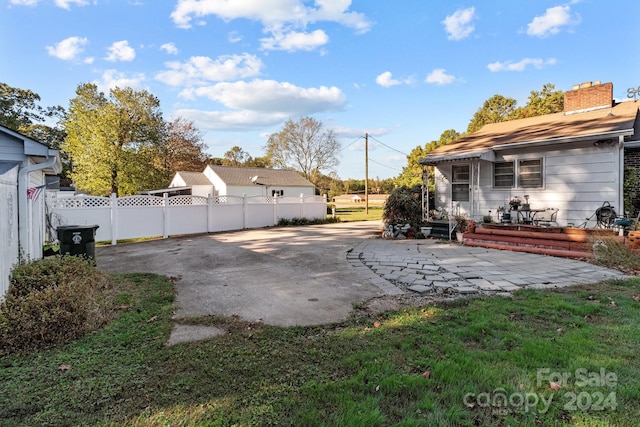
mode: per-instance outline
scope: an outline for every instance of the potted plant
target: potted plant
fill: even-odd
[[[467,231],[469,227],[469,220],[465,214],[455,214],[454,217],[456,237],[459,242],[463,242],[463,233]]]

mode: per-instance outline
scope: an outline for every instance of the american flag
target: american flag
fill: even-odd
[[[32,187],[27,190],[27,195],[28,199],[33,200],[35,201],[46,186],[47,185],[43,185],[36,187]]]

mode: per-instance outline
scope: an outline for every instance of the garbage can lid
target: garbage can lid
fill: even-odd
[[[91,228],[95,230],[95,229],[99,228],[99,225],[61,225],[63,226],[59,226],[55,229],[59,230],[78,229],[86,229]]]

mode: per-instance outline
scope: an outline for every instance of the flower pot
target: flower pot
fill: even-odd
[[[424,236],[426,237],[430,236],[432,231],[433,227],[421,227],[421,231]]]
[[[461,232],[456,232],[456,237],[457,241],[462,243],[463,241],[463,233]]]

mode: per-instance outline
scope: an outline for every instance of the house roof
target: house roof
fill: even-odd
[[[177,173],[182,179],[185,183],[185,186],[202,185],[213,185],[203,172],[179,171]]]
[[[55,158],[55,163],[50,167],[45,169],[46,173],[58,174],[62,170],[62,166],[58,150],[50,149],[47,145],[43,144],[7,127],[0,125],[0,132],[1,132],[19,141],[23,144],[23,154],[26,156],[30,156],[35,163],[42,163],[51,158]]]
[[[261,168],[241,167],[214,165],[207,166],[214,172],[228,185],[234,185],[243,186],[255,184],[271,186],[294,187],[313,187],[315,186],[296,171],[290,170]],[[255,177],[255,182],[251,180]]]
[[[21,163],[18,162],[10,162],[0,161],[0,176],[16,167]]]
[[[634,128],[640,105],[640,101],[626,101],[609,108],[571,114],[557,113],[485,125],[479,131],[433,150],[423,159],[418,163],[425,164],[433,164],[443,161],[474,157],[492,160],[493,151],[519,147],[525,145],[545,145],[565,143],[591,139],[606,139],[618,136],[634,135]]]

